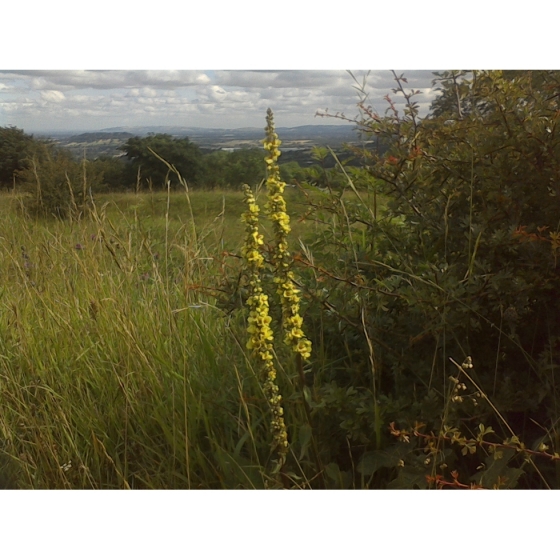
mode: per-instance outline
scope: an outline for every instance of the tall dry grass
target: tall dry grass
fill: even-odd
[[[266,432],[266,405],[236,332],[242,332],[194,286],[206,285],[219,274],[218,256],[222,249],[236,244],[237,231],[242,232],[236,201],[242,206],[242,197],[213,193],[191,202],[198,221],[194,229],[185,212],[185,193],[164,195],[120,195],[97,207],[92,220],[36,222],[27,220],[17,212],[17,199],[4,194],[0,224],[0,467],[3,486],[23,488],[260,488],[267,484],[264,468],[269,452],[259,432]]]

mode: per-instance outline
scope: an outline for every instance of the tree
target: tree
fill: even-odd
[[[126,165],[122,158],[117,158],[103,155],[87,162],[88,171],[103,178],[98,187],[98,191],[118,191],[123,189],[127,182],[126,171]]]
[[[180,183],[175,173],[171,173],[165,162],[175,167],[182,177],[188,184],[199,185],[203,177],[202,155],[198,146],[185,138],[174,138],[167,134],[156,134],[145,138],[135,137],[129,139],[122,148],[130,162],[128,176],[128,184],[134,184],[139,177],[141,185],[145,186],[149,180],[155,187],[165,187],[168,179],[174,187]]]
[[[11,188],[13,185],[17,174],[23,170],[25,166],[25,161],[29,154],[31,149],[35,142],[32,135],[25,134],[24,131],[15,127],[0,127],[0,186]]]
[[[281,180],[288,184],[292,184],[295,182],[299,182],[305,179],[306,175],[306,170],[300,166],[299,162],[293,161],[283,164],[281,164],[280,167]]]
[[[265,178],[265,165],[263,159],[263,152],[259,149],[242,149],[231,151],[215,151],[205,156],[205,169],[204,182],[206,186],[213,188],[217,187],[222,188],[239,188],[245,183],[252,185],[257,184]]]

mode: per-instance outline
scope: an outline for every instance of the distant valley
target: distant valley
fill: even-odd
[[[225,150],[233,150],[245,148],[261,148],[265,129],[256,128],[220,129],[192,127],[161,127],[117,127],[93,132],[73,133],[47,133],[40,136],[49,138],[57,144],[71,151],[76,157],[94,159],[101,156],[118,157],[123,155],[119,148],[130,138],[136,136],[142,137],[154,134],[168,134],[174,137],[187,137],[204,151]],[[311,148],[315,146],[329,146],[334,149],[359,141],[358,133],[352,125],[308,125],[297,127],[278,127],[277,132],[282,141],[283,160],[299,160],[302,164],[309,163]]]

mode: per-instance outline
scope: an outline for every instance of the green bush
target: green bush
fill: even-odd
[[[103,176],[98,172],[92,171],[91,163],[74,161],[69,153],[55,148],[51,145],[41,143],[36,146],[26,162],[26,167],[20,174],[20,180],[19,187],[24,194],[23,203],[24,207],[29,214],[36,217],[54,217],[58,219],[72,218],[77,219],[84,215],[92,198],[92,193],[97,191]]]
[[[238,189],[245,183],[252,184],[259,184],[265,177],[264,153],[259,149],[240,149],[229,152],[220,150],[212,152],[204,156],[203,162],[205,167],[204,178],[204,185],[209,188],[231,188]]]
[[[560,386],[558,382],[560,327],[558,256],[560,241],[558,210],[560,159],[559,108],[560,72],[475,72],[470,74],[444,73],[436,79],[443,91],[429,117],[420,120],[413,93],[404,89],[405,80],[396,76],[395,94],[406,100],[404,112],[398,112],[390,97],[388,115],[382,118],[363,102],[357,124],[366,138],[379,137],[392,147],[381,155],[370,149],[359,151],[365,167],[350,174],[339,166],[338,185],[343,178],[354,197],[346,200],[337,190],[314,198],[315,220],[331,225],[308,249],[308,295],[312,303],[308,311],[320,336],[313,345],[323,347],[324,359],[315,372],[317,424],[337,433],[339,464],[349,468],[362,455],[385,453],[376,468],[359,467],[378,485],[422,486],[453,465],[461,480],[473,480],[487,453],[480,447],[464,455],[444,440],[445,426],[453,426],[463,434],[476,435],[480,424],[493,426],[497,444],[514,434],[534,450],[543,445],[559,451]],[[515,453],[504,467],[525,469],[517,484],[528,486],[560,486],[552,460],[538,466],[521,453]],[[415,421],[423,422],[426,433],[437,433],[438,456],[419,435],[416,448],[407,450],[407,460],[394,451],[403,447],[387,427],[390,422],[401,428],[413,426]],[[472,383],[449,359],[460,364],[473,357]],[[457,375],[467,392],[462,396],[455,391]],[[378,196],[387,202],[382,213],[377,207]],[[422,459],[414,468],[413,455]],[[402,460],[408,470],[397,468]]]
[[[127,183],[126,166],[122,158],[117,158],[103,155],[93,160],[88,160],[87,164],[88,172],[103,179],[97,185],[96,192],[108,192],[123,191]]]
[[[25,168],[25,161],[36,142],[32,135],[28,135],[22,130],[15,127],[0,127],[0,186],[11,188],[16,180],[17,175]]]

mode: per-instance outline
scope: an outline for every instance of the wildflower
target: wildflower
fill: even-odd
[[[247,330],[249,337],[246,346],[260,362],[264,377],[263,390],[268,401],[272,412],[271,430],[273,437],[273,444],[279,455],[280,463],[284,464],[288,446],[288,438],[281,405],[282,400],[276,380],[276,371],[273,359],[273,346],[274,336],[270,325],[272,320],[269,313],[269,305],[268,296],[263,293],[260,275],[264,260],[259,248],[264,244],[262,236],[258,231],[259,221],[259,208],[249,187],[245,184],[244,191],[247,210],[242,216],[242,220],[246,225],[246,234],[245,243],[242,249],[242,255],[246,261],[249,278],[250,297],[246,300],[249,311],[248,326]]]
[[[263,143],[268,155],[265,159],[267,166],[267,182],[268,200],[265,209],[273,225],[275,243],[273,249],[273,262],[275,269],[275,281],[282,306],[283,328],[285,333],[284,342],[305,360],[311,356],[311,343],[306,337],[302,329],[303,321],[299,313],[300,302],[299,291],[296,287],[293,273],[291,269],[293,260],[289,251],[287,237],[291,230],[289,216],[286,211],[286,204],[283,195],[286,184],[280,178],[280,173],[277,161],[281,154],[279,147],[281,143],[275,130],[272,111],[268,108],[267,117],[266,138]]]

